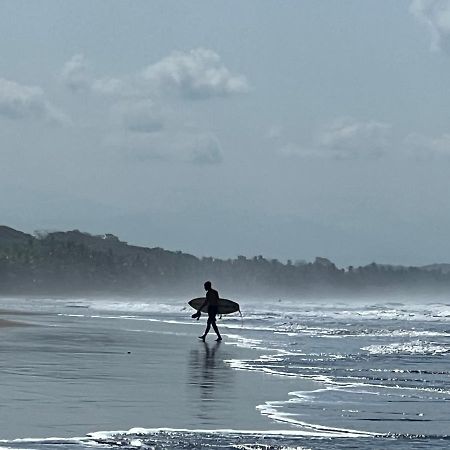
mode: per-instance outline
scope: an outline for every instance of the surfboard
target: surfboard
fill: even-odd
[[[240,311],[239,303],[226,299],[220,298],[218,308],[218,314],[224,315],[229,314]],[[205,297],[201,297],[199,298],[195,298],[189,301],[188,303],[193,309],[198,310],[202,305],[205,301]],[[202,308],[201,312],[207,313],[207,306]]]

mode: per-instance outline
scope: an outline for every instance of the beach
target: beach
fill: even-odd
[[[450,391],[448,360],[450,352],[450,305],[445,303],[383,302],[378,303],[323,301],[279,302],[275,311],[272,303],[258,300],[248,301],[244,306],[244,316],[223,317],[218,323],[225,341],[217,343],[212,333],[204,344],[198,337],[204,331],[205,317],[197,321],[190,319],[192,312],[181,299],[80,299],[4,298],[1,303],[0,390],[0,444],[8,448],[45,450],[105,447],[180,449],[211,448],[281,449],[302,448],[314,449],[379,448],[407,449],[412,441],[426,448],[440,448],[448,438]]]
[[[62,437],[80,436],[100,430],[119,430],[140,427],[262,429],[268,428],[268,422],[254,407],[278,394],[286,394],[285,381],[234,370],[223,361],[245,356],[255,356],[255,351],[215,342],[212,334],[205,344],[196,337],[203,331],[204,322],[196,326],[139,320],[123,320],[117,326],[117,318],[95,317],[83,320],[77,314],[63,315],[57,307],[55,312],[29,314],[4,310],[0,316],[14,318],[0,320],[2,345],[0,351],[2,372],[0,420],[2,425],[0,437],[4,439],[57,436]]]

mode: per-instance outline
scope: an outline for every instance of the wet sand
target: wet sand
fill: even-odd
[[[229,345],[225,342],[215,344],[213,334],[205,344],[196,337],[203,331],[204,323],[189,325],[143,321],[61,316],[56,314],[28,316],[26,322],[37,326],[23,327],[4,326],[0,331],[1,396],[0,415],[0,438],[7,439],[22,437],[79,436],[101,430],[125,430],[135,427],[153,428],[162,427],[200,429],[251,429],[264,430],[290,427],[275,423],[256,410],[256,406],[269,400],[287,398],[287,393],[294,387],[288,379],[233,370],[225,360],[257,357],[257,351]],[[294,388],[300,388],[298,379]]]
[[[11,320],[10,318],[11,316],[21,318],[21,316],[28,316],[34,314],[22,311],[13,310],[5,309],[0,309],[0,328],[22,326],[26,326],[30,324],[17,320]],[[6,315],[7,319],[4,318]]]
[[[9,320],[4,319],[0,318],[0,328],[10,327],[21,326],[26,326],[27,324],[15,321]]]

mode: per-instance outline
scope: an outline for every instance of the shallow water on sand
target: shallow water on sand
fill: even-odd
[[[2,381],[0,388],[0,445],[9,448],[83,448],[95,446],[138,448],[381,448],[444,448],[449,443],[450,383],[450,305],[442,302],[414,302],[404,299],[359,302],[351,301],[287,301],[273,302],[250,300],[241,303],[244,321],[237,316],[224,318],[218,323],[225,338],[223,343],[214,343],[212,334],[206,344],[196,339],[203,331],[204,321],[192,321],[183,300],[15,299],[0,300],[0,308],[16,312],[0,317],[32,325],[1,328],[0,362]]]

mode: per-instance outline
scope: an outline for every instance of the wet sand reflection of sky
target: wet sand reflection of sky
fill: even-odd
[[[217,342],[213,344],[199,342],[199,348],[191,350],[189,362],[189,378],[187,383],[193,397],[192,402],[195,416],[202,420],[203,423],[208,424],[216,423],[215,417],[221,417],[217,413],[223,414],[226,404],[235,397],[232,393],[233,380],[234,376],[233,370],[224,362],[226,355],[224,344]]]

